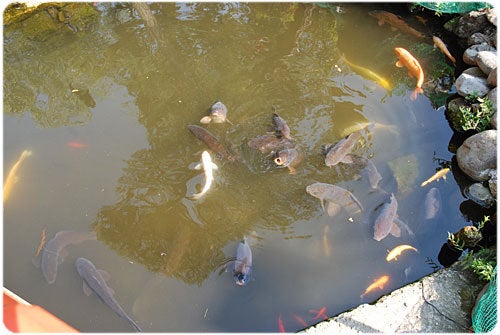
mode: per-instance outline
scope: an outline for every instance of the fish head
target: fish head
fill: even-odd
[[[404,58],[404,53],[405,55],[404,49],[399,47],[395,47],[394,50],[394,51],[396,55],[399,59]]]
[[[239,272],[234,273],[233,277],[234,277],[236,284],[240,286],[244,286],[247,285],[250,280],[251,276],[251,271],[247,271],[247,273]]]
[[[308,185],[306,188],[306,192],[312,196],[318,198],[323,198],[326,191],[326,186],[321,183],[313,183],[315,184]]]
[[[293,148],[289,148],[291,149],[284,149],[279,151],[274,159],[274,163],[279,166],[287,167],[291,165],[297,158],[299,155],[297,150]]]
[[[227,112],[227,108],[226,107],[222,102],[218,101],[213,105],[211,109],[210,116],[213,122],[218,123],[222,123],[226,121]]]

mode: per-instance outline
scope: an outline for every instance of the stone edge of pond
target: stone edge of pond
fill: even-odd
[[[476,275],[470,270],[464,270],[456,263],[450,267],[442,269],[415,282],[398,289],[370,304],[363,304],[349,311],[340,314],[332,318],[300,331],[307,334],[340,333],[344,334],[355,333],[393,333],[400,332],[423,333],[462,333],[471,332],[471,314],[477,296],[486,283],[480,282]]]

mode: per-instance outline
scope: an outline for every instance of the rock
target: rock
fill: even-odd
[[[489,175],[492,170],[496,169],[496,151],[497,153],[496,142],[497,130],[487,130],[474,135],[466,139],[463,143],[457,150],[456,156],[458,165],[463,172],[472,179],[476,181],[485,181],[489,179]]]
[[[493,206],[495,202],[495,199],[492,195],[489,189],[480,183],[474,183],[465,189],[464,192],[467,198],[485,208],[489,208]]]
[[[493,197],[496,199],[497,195],[497,171],[495,170],[491,170],[489,176],[490,174],[490,178],[488,182],[489,189]]]
[[[454,30],[455,34],[461,38],[467,38],[474,33],[482,31],[486,27],[490,24],[486,16],[486,12],[483,10],[479,11],[472,11],[466,14],[460,18],[457,25]]]
[[[496,61],[497,57],[496,52],[490,51],[481,51],[477,53],[476,58],[476,63],[478,66],[482,71],[484,74],[489,75],[490,74],[492,70],[496,69],[497,65]]]
[[[471,67],[461,72],[472,76],[479,77],[487,78],[487,76],[482,71],[479,67],[475,66],[476,67]]]
[[[487,78],[487,83],[491,86],[497,87],[497,70],[495,67],[489,74]]]
[[[491,90],[487,83],[487,79],[483,77],[479,77],[470,75],[464,72],[457,79],[455,83],[457,92],[460,95],[464,97],[473,94],[477,95],[479,97],[484,97]]]
[[[485,34],[480,32],[477,32],[473,34],[468,38],[467,43],[468,46],[477,45],[483,44],[494,45],[494,44],[496,40],[496,34],[488,35]]]
[[[492,128],[497,129],[497,114],[495,110],[495,113],[491,116],[490,121],[490,125],[491,123]]]
[[[485,10],[485,13],[486,17],[490,23],[492,23],[496,28],[497,24],[497,19],[495,10],[493,8],[489,8]]]
[[[495,112],[497,111],[497,88],[495,87],[488,93],[486,97],[492,102],[493,106],[492,110]],[[496,127],[496,120],[495,122],[495,129]]]
[[[477,53],[481,51],[495,51],[497,50],[493,47],[485,43],[481,43],[483,44],[479,44],[473,45],[466,49],[463,54],[463,61],[467,64],[475,66],[477,65],[476,60]]]

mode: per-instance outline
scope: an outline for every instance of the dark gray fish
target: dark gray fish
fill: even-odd
[[[290,135],[290,129],[285,120],[276,113],[273,113],[272,120],[276,133],[277,137],[283,137],[287,139],[292,140],[292,138]]]
[[[319,199],[323,209],[329,216],[333,216],[339,212],[341,207],[345,208],[348,212],[353,213],[359,210],[363,212],[363,207],[357,198],[349,191],[339,186],[330,184],[317,182],[307,186],[305,191],[310,195]],[[327,208],[324,204],[325,200],[327,203]]]
[[[441,206],[441,197],[440,193],[438,189],[434,187],[430,189],[426,195],[424,204],[425,218],[426,219],[428,220],[436,218],[439,213]]]
[[[236,284],[241,286],[246,285],[250,281],[252,269],[252,253],[246,237],[245,236],[241,242],[238,245],[236,253],[236,258],[234,264],[233,276],[235,280]]]
[[[273,134],[265,134],[256,137],[248,141],[248,147],[258,150],[263,154],[267,154],[271,152],[293,147],[295,146],[294,142],[290,140],[283,137],[277,137]]]
[[[72,231],[59,231],[52,239],[47,242],[43,248],[40,265],[43,274],[48,283],[51,284],[55,282],[57,274],[57,268],[64,260],[65,247],[69,245],[74,245],[92,239],[96,239],[95,233]]]
[[[113,296],[113,291],[106,283],[106,278],[110,276],[105,271],[96,269],[96,268],[92,262],[85,258],[80,257],[76,260],[75,265],[78,272],[84,282],[84,293],[89,296],[92,291],[96,293],[102,301],[112,309],[116,314],[125,319],[139,332],[143,330],[136,324],[134,320],[130,318]]]
[[[278,151],[275,158],[274,159],[274,163],[279,166],[287,167],[292,175],[295,173],[295,167],[301,162],[302,158],[302,156],[300,152],[295,148],[289,148]]]
[[[194,136],[206,144],[208,148],[217,154],[222,158],[230,161],[234,161],[234,158],[219,140],[205,128],[195,125],[187,125],[188,129],[192,132]]]
[[[91,107],[92,108],[96,107],[96,103],[92,96],[91,96],[89,88],[75,87],[71,84],[70,83],[70,88],[72,93],[77,95],[77,96],[87,107]]]
[[[206,124],[211,123],[209,122],[220,123],[227,122],[231,124],[232,124],[227,117],[227,108],[219,99],[217,102],[212,105],[211,110],[208,116],[203,117],[200,121],[201,123]]]
[[[346,163],[352,163],[352,161],[348,155],[353,149],[357,142],[361,136],[361,134],[358,130],[357,132],[352,133],[341,140],[334,145],[326,148],[325,164],[330,167],[335,165],[341,162]]]
[[[401,233],[400,228],[396,224],[398,204],[394,194],[391,194],[389,201],[383,204],[380,208],[377,216],[375,220],[374,229],[374,240],[380,241],[388,235],[391,234],[396,237],[400,237]]]

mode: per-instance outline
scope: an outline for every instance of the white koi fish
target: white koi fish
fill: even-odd
[[[214,178],[213,175],[213,170],[217,170],[218,168],[216,164],[212,162],[211,156],[210,155],[207,151],[203,151],[202,156],[202,161],[193,168],[197,169],[201,169],[203,167],[204,172],[205,176],[205,183],[203,188],[202,191],[191,196],[191,198],[196,199],[198,199],[206,193],[209,189],[212,183]]]

